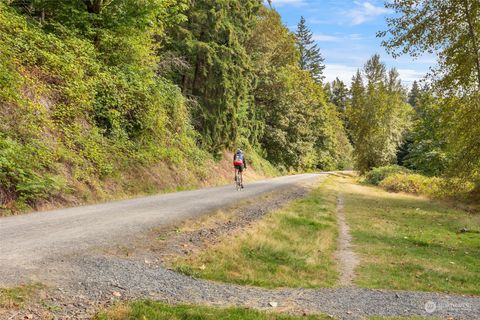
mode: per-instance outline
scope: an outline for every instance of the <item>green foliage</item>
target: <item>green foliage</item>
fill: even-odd
[[[383,44],[395,57],[406,53],[415,56],[428,52],[438,52],[438,60],[439,66],[434,74],[437,84],[444,90],[457,93],[459,89],[476,91],[480,85],[480,44],[479,40],[480,30],[480,3],[476,0],[440,0],[436,1],[424,0],[415,0],[413,6],[411,0],[400,0],[393,2],[387,2],[386,7],[394,10],[397,14],[392,18],[386,19],[389,26],[388,31],[380,32],[379,36],[385,37]]]
[[[447,116],[451,121],[444,126],[444,133],[447,138],[447,151],[450,156],[450,165],[447,172],[452,176],[459,177],[476,183],[476,188],[477,198],[480,193],[480,145],[478,139],[480,132],[480,95],[478,93],[461,98],[452,97],[445,100],[442,104]]]
[[[96,190],[99,180],[121,176],[123,172],[142,166],[149,167],[160,161],[184,165],[186,158],[203,159],[207,157],[195,145],[195,134],[191,126],[185,99],[177,87],[156,74],[156,44],[152,33],[161,29],[144,21],[129,21],[130,31],[110,20],[118,14],[132,14],[133,18],[158,16],[160,9],[173,10],[172,2],[151,2],[135,11],[135,6],[129,5],[128,13],[123,11],[126,0],[114,7],[105,8],[93,21],[83,21],[82,15],[67,17],[62,14],[72,3],[59,4],[45,9],[45,20],[39,25],[26,19],[3,4],[0,4],[0,51],[6,53],[0,57],[0,110],[2,205],[11,209],[12,203],[34,205],[39,200],[49,198],[66,190],[77,193],[84,183]],[[89,22],[94,29],[100,26],[122,35],[122,41],[128,41],[128,45],[107,44],[108,37],[102,37],[100,42],[79,26],[87,27]],[[30,6],[50,3],[31,2]]]
[[[269,174],[278,173],[277,168],[297,170],[334,169],[348,166],[350,147],[338,114],[325,100],[323,89],[315,81],[310,73],[299,68],[295,35],[283,26],[279,14],[265,7],[257,0],[242,2],[227,0],[218,1],[134,0],[103,1],[99,0],[13,0],[0,3],[0,72],[1,202],[4,207],[14,206],[15,202],[32,206],[66,192],[86,198],[88,193],[100,194],[132,189],[131,183],[121,181],[127,175],[163,166],[170,169],[179,168],[203,180],[206,174],[204,164],[211,155],[223,154],[224,149],[239,144],[252,149],[254,165]],[[264,155],[276,168],[263,160]]]
[[[302,70],[298,66],[299,53],[295,46],[295,38],[281,22],[279,15],[275,11],[263,9],[262,14],[262,19],[258,22],[248,47],[255,67],[256,86],[254,92],[254,96],[259,116],[264,122],[264,128],[259,141],[265,152],[267,159],[276,165],[286,169],[301,170],[323,169],[327,170],[348,167],[350,156],[350,145],[344,131],[343,126],[338,114],[333,107],[327,104],[323,89],[312,77],[310,72]]]
[[[431,93],[427,92],[423,92],[416,95],[416,113],[411,135],[412,142],[408,147],[408,153],[404,161],[405,165],[412,169],[431,176],[444,174],[449,166],[450,157],[447,148],[447,128],[445,128],[445,117],[446,115],[441,106],[441,101],[433,97]]]
[[[354,154],[356,162],[356,168],[363,173],[374,167],[384,166],[395,162],[398,148],[402,144],[406,131],[410,125],[410,119],[413,109],[405,101],[404,93],[396,70],[392,69],[387,73],[385,65],[381,63],[379,55],[374,55],[365,65],[363,72],[368,84],[364,86],[363,78],[359,71],[354,78],[352,85],[352,99],[348,116],[351,135],[354,146]]]
[[[49,174],[47,169],[53,159],[49,150],[38,141],[33,142],[27,145],[22,145],[14,141],[7,137],[0,136],[0,194],[2,202],[2,209],[15,209],[15,207],[8,207],[9,203],[15,200],[17,201],[16,206],[21,207],[26,204],[31,204],[33,200],[44,199],[59,193],[64,190],[64,182],[60,177]]]
[[[381,181],[379,185],[389,191],[396,192],[403,192],[415,194],[422,194],[426,195],[427,193],[435,194],[435,189],[438,185],[437,178],[431,178],[418,174],[411,174],[397,173],[388,176]]]
[[[384,179],[392,175],[398,174],[401,173],[408,173],[412,172],[408,169],[404,167],[396,165],[391,165],[387,166],[375,168],[374,168],[365,175],[365,178],[367,182],[375,185],[379,185]]]
[[[181,86],[183,94],[196,98],[196,103],[192,113],[194,126],[201,134],[203,144],[214,153],[231,146],[242,136],[254,140],[256,124],[255,113],[253,109],[250,93],[252,78],[250,60],[245,47],[256,19],[256,15],[262,4],[256,0],[249,0],[242,3],[232,0],[213,1],[209,0],[193,1],[190,8],[186,13],[188,20],[184,23],[171,29],[172,43],[169,48],[185,59],[190,66],[188,70],[177,76],[177,82]]]
[[[471,199],[475,184],[461,179],[455,178],[429,177],[420,174],[406,173],[397,173],[386,176],[386,178],[381,181],[379,185],[385,189],[392,192],[403,192],[443,199],[458,199],[460,200]]]
[[[447,173],[451,176],[476,183],[476,193],[480,194],[479,168],[480,150],[478,146],[480,107],[478,91],[480,84],[480,2],[473,0],[444,0],[438,1],[416,0],[414,6],[410,0],[401,0],[385,4],[397,13],[394,17],[387,20],[389,27],[388,31],[380,32],[379,36],[385,37],[383,44],[394,56],[405,54],[416,56],[426,51],[437,53],[438,65],[431,74],[434,98],[430,98],[422,107],[428,111],[421,117],[419,125],[425,125],[425,129],[416,129],[416,140],[408,163],[428,174]],[[427,128],[433,129],[430,133]],[[437,116],[433,111],[438,112]]]

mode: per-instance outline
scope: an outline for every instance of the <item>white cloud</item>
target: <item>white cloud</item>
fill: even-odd
[[[416,71],[418,70],[408,69],[397,69],[398,73],[399,71],[400,78],[402,81],[408,84],[415,82],[413,81],[418,81],[424,78],[425,74],[424,72]]]
[[[352,34],[348,35],[348,39],[356,41],[363,40],[367,38],[361,34],[355,33],[356,34]]]
[[[336,36],[321,34],[315,34],[314,33],[313,38],[314,41],[325,42],[339,41],[341,39]]]
[[[337,77],[348,85],[350,85],[352,77],[354,76],[357,70],[357,67],[344,65],[340,64],[326,64],[325,66],[324,75],[326,79],[326,81],[330,82],[334,81]]]
[[[326,64],[325,67],[324,74],[326,81],[330,82],[334,81],[337,77],[345,83],[345,84],[350,85],[351,83],[352,77],[356,74],[358,67],[345,65],[341,64]],[[402,83],[409,86],[415,81],[419,81],[423,79],[425,75],[424,72],[411,69],[401,69],[396,69],[399,73]]]
[[[389,9],[385,8],[381,6],[376,6],[370,2],[367,1],[363,2],[354,2],[357,6],[346,14],[351,20],[352,25],[358,25],[369,21],[374,19],[379,16],[391,13],[393,12]]]
[[[305,0],[273,0],[271,1],[273,6],[280,6],[291,5],[295,6],[304,5],[306,4]],[[268,0],[263,2],[267,2],[268,4]]]

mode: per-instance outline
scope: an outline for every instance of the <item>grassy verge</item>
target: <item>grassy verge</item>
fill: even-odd
[[[295,320],[299,319],[316,320],[326,320],[334,318],[322,315],[298,317],[280,314],[260,312],[248,309],[234,308],[223,309],[197,306],[178,305],[172,306],[150,301],[138,301],[123,305],[119,305],[112,308],[97,315],[94,320],[115,320],[138,319],[162,319],[179,320],[184,319],[215,320],[220,319],[237,320]]]
[[[356,284],[363,287],[462,293],[480,295],[480,222],[480,216],[453,209],[444,204],[419,197],[403,194],[388,193],[377,188],[357,185],[350,179],[343,181],[342,189],[345,195],[345,210],[354,241],[355,249],[360,255],[362,262],[357,272]]]
[[[337,231],[335,215],[336,197],[334,189],[330,188],[332,180],[328,178],[322,185],[305,198],[293,202],[284,209],[273,212],[244,232],[234,237],[228,237],[204,251],[185,258],[179,259],[173,262],[173,266],[179,271],[189,275],[213,280],[271,288],[276,287],[326,287],[333,286],[337,280],[336,264],[333,256],[336,245]]]
[[[0,288],[0,308],[7,309],[20,308],[22,307],[36,297],[36,296],[41,289],[45,288],[42,284],[33,284],[31,285],[27,285],[11,288]]]

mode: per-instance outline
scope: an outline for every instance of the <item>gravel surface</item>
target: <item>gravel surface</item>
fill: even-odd
[[[152,266],[136,261],[129,261],[114,257],[82,257],[75,261],[75,266],[70,275],[76,282],[69,284],[74,296],[90,295],[96,301],[110,301],[115,294],[124,299],[139,298],[147,298],[172,303],[188,303],[218,306],[235,306],[291,312],[297,314],[324,313],[332,315],[338,319],[361,319],[372,315],[395,316],[410,315],[452,317],[456,319],[480,320],[480,298],[457,295],[417,292],[375,290],[355,288],[311,289],[287,289],[271,290],[218,283],[190,278],[159,266]],[[435,310],[425,308],[428,302],[435,303]],[[269,302],[278,302],[278,308],[270,308]]]
[[[24,319],[26,315],[36,319],[47,319],[48,314],[54,319],[90,319],[98,309],[108,307],[117,301],[144,298],[171,303],[183,303],[219,306],[238,306],[299,314],[324,313],[332,315],[338,319],[362,319],[372,315],[395,316],[412,315],[449,317],[472,320],[480,319],[480,297],[417,292],[359,289],[352,287],[325,289],[282,289],[272,290],[219,283],[191,278],[177,273],[151,261],[166,253],[172,254],[181,251],[182,243],[189,241],[191,246],[201,249],[205,242],[215,241],[219,236],[235,232],[258,219],[267,212],[305,194],[305,186],[292,188],[297,182],[318,181],[317,176],[305,176],[296,179],[290,178],[289,182],[277,183],[271,188],[261,184],[249,194],[241,192],[230,194],[230,188],[213,188],[199,194],[188,192],[176,200],[181,211],[177,216],[184,219],[220,207],[219,201],[212,202],[211,198],[226,198],[223,205],[279,188],[283,190],[268,201],[256,202],[236,209],[236,218],[204,228],[181,234],[166,241],[164,246],[153,250],[147,246],[142,247],[131,255],[122,257],[108,251],[96,250],[107,244],[124,243],[128,236],[137,233],[139,228],[128,229],[122,242],[115,236],[108,241],[100,234],[100,241],[86,247],[74,233],[71,241],[59,243],[42,243],[35,247],[43,258],[39,259],[29,250],[21,250],[16,259],[11,250],[0,248],[0,284],[41,281],[50,287],[46,294],[23,310],[0,311],[0,320]],[[133,213],[145,235],[144,240],[152,236],[146,231],[158,225],[166,211],[165,204],[171,205],[172,195],[144,198],[141,212]],[[112,208],[106,207],[106,221],[102,216],[86,219],[87,227],[96,230],[96,223],[102,226],[115,222],[108,217],[118,210],[119,224],[130,226],[130,220],[125,220],[122,207],[115,203]],[[55,222],[39,219],[39,229],[49,233],[49,226],[58,227]],[[33,231],[33,225],[24,225],[28,222],[20,218],[17,231],[26,238],[23,227]],[[125,201],[127,208],[134,207],[135,200]],[[12,260],[21,262],[20,266],[5,264]],[[68,244],[69,249],[60,254],[59,248]],[[0,219],[0,232],[5,229],[4,219]],[[40,238],[35,231],[36,240],[49,239],[48,234]],[[76,228],[69,223],[67,230],[75,232]],[[188,202],[200,199],[198,207]],[[53,250],[50,254],[45,247],[50,244]],[[4,252],[10,252],[9,259],[4,259]],[[271,302],[276,302],[279,306],[271,308]],[[2,235],[1,246],[6,243]],[[167,197],[162,206],[162,197]],[[108,226],[106,230],[117,230]],[[74,210],[72,217],[79,213]],[[9,236],[15,234],[11,229]],[[194,210],[190,215],[187,210]]]

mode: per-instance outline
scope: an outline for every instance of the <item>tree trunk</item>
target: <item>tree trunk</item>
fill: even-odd
[[[470,9],[469,2],[469,0],[464,0],[464,8],[470,35],[473,47],[476,64],[477,78],[478,83],[477,84],[480,89],[480,53],[478,41],[472,19],[472,13]]]
[[[103,8],[103,0],[84,0],[84,2],[87,8],[87,10],[89,13],[100,14]]]

